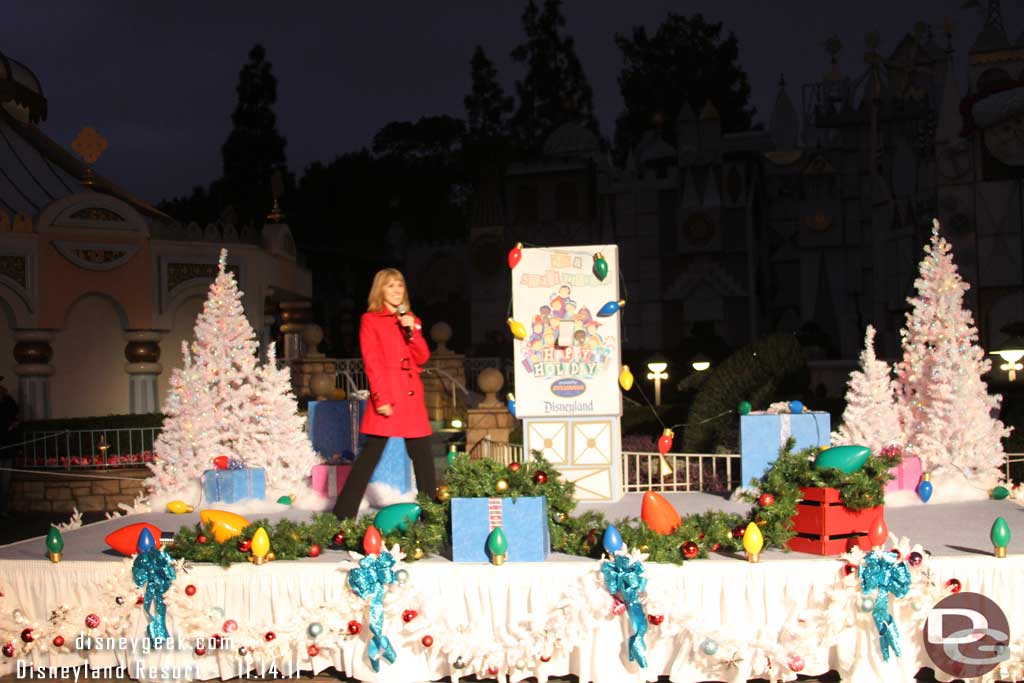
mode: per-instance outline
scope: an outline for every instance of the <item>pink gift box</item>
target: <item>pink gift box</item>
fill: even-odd
[[[322,498],[334,498],[340,493],[351,471],[351,465],[347,464],[339,465],[328,465],[314,465],[312,469],[312,487]]]
[[[890,469],[890,473],[895,476],[895,479],[889,481],[886,485],[885,491],[887,492],[908,490],[912,491],[916,490],[921,478],[922,470],[921,460],[915,456],[904,456],[901,464]]]

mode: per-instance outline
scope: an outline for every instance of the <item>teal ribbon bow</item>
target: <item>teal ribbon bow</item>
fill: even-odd
[[[360,560],[359,567],[351,570],[348,574],[348,583],[361,599],[370,599],[370,628],[372,636],[368,649],[368,655],[373,670],[379,673],[381,657],[392,665],[396,659],[396,654],[389,640],[384,634],[384,611],[383,598],[386,586],[395,582],[395,573],[393,569],[395,561],[392,555],[385,550],[378,555],[368,555]]]
[[[138,587],[145,585],[143,608],[149,622],[147,626],[147,636],[151,639],[167,639],[165,594],[176,577],[176,571],[168,555],[164,551],[153,548],[137,555],[133,562],[132,573],[134,584]]]
[[[897,657],[901,656],[899,645],[899,632],[893,617],[889,612],[889,593],[898,598],[903,597],[909,592],[911,581],[909,569],[905,562],[893,561],[896,557],[891,554],[888,558],[876,551],[868,555],[861,566],[860,575],[862,592],[866,595],[873,591],[877,591],[872,615],[880,637],[880,646],[884,662],[888,661],[890,649]]]
[[[631,563],[629,556],[618,554],[610,561],[603,562],[601,569],[606,588],[610,594],[617,595],[625,603],[632,631],[628,647],[630,661],[636,661],[640,667],[647,667],[645,635],[648,627],[646,615],[639,596],[645,591],[647,583],[642,563],[638,561]]]

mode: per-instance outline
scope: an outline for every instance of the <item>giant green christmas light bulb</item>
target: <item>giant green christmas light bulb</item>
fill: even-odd
[[[60,562],[62,558],[62,551],[64,547],[64,542],[59,529],[55,527],[51,527],[45,540],[48,551],[48,555],[51,561],[55,563]]]
[[[1010,529],[1006,521],[1001,517],[997,517],[992,526],[990,535],[994,548],[995,557],[1000,558],[1005,558],[1007,549],[1011,536]]]
[[[497,565],[502,565],[507,558],[508,541],[500,526],[496,528],[489,534],[487,542],[487,547],[490,554],[492,564]]]

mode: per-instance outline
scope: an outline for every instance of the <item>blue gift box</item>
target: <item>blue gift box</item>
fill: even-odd
[[[337,459],[336,456],[343,460],[352,460],[359,451],[365,438],[360,435],[360,424],[366,408],[366,400],[351,400],[310,401],[308,405],[308,434],[315,451],[326,460]]]
[[[411,461],[407,454],[404,439],[399,437],[390,437],[387,442],[381,458],[370,479],[370,484],[384,485],[392,487],[400,494],[406,494],[413,490]]]
[[[747,486],[753,478],[761,478],[778,456],[779,451],[791,436],[796,440],[795,451],[812,447],[828,447],[830,443],[830,414],[826,412],[807,412],[794,414],[759,413],[740,416],[740,442],[742,483]]]
[[[508,541],[507,562],[541,562],[546,560],[550,552],[550,542],[546,496],[535,497],[473,498],[451,498],[451,517],[453,562],[491,562],[486,547],[488,537],[493,528],[500,526]]]
[[[202,478],[204,503],[232,503],[248,498],[264,499],[266,495],[266,485],[265,470],[261,468],[241,468],[243,469],[208,470],[203,473]]]

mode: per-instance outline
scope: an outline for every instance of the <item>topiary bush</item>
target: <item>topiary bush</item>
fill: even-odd
[[[759,339],[736,352],[710,371],[710,375],[700,388],[691,407],[683,434],[684,452],[738,452],[739,427],[735,412],[737,404],[743,400],[749,401],[755,409],[764,409],[771,403],[801,396],[809,380],[807,362],[797,338],[790,334],[776,334]]]

